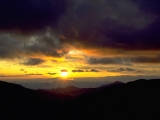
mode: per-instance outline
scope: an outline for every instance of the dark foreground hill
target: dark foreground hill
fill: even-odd
[[[159,118],[160,114],[159,110],[160,108],[160,82],[159,78],[154,80],[139,80],[127,83],[126,84],[122,83],[117,83],[107,86],[106,85],[96,88],[92,91],[83,93],[79,96],[72,98],[72,96],[67,96],[71,98],[66,101],[61,102],[56,100],[58,94],[52,94],[54,93],[49,94],[42,91],[34,90],[27,89],[19,85],[4,82],[0,81],[0,118],[3,120],[19,120],[17,119],[24,120],[96,120],[119,119],[152,119]],[[79,89],[73,88],[77,90]]]

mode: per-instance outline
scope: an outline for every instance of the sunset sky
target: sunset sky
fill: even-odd
[[[154,0],[151,1],[147,0],[13,0],[0,0],[0,80],[7,80],[44,79],[52,78],[55,79],[61,79],[76,80],[76,78],[93,78],[103,78],[109,76],[147,76],[160,77],[160,0]]]

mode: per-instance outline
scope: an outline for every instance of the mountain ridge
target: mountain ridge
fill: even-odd
[[[93,91],[85,94],[82,94],[71,99],[68,99],[63,101],[59,101],[44,95],[40,91],[36,90],[32,90],[12,84],[8,83],[0,82],[0,112],[1,118],[9,120],[18,119],[42,120],[46,119],[48,120],[52,119],[59,120],[80,120],[84,119],[103,120],[110,118],[115,119],[119,118],[127,119],[131,117],[135,119],[143,118],[153,118],[159,117],[158,109],[160,108],[160,101],[159,97],[160,91],[160,79],[150,80],[138,80],[126,83],[121,84],[112,85],[108,87],[97,88]],[[12,89],[8,89],[8,91],[5,91],[4,84],[6,88],[12,86]],[[17,88],[18,90],[13,91]]]

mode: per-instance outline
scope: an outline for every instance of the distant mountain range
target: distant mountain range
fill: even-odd
[[[65,88],[61,88],[46,90],[43,89],[39,90],[33,90],[25,88],[19,85],[0,81],[0,118],[3,120],[19,120],[17,119],[24,120],[95,120],[118,119],[156,119],[160,117],[159,108],[160,110],[160,79],[145,80],[141,79],[142,80],[137,80],[132,82],[124,83],[118,81],[111,84],[107,84],[96,88],[78,88],[74,86],[69,86]]]
[[[67,80],[68,81],[55,80],[55,81],[37,82],[39,81],[33,82],[16,82],[16,84],[19,84],[27,88],[34,89],[36,90],[41,88],[42,89],[50,89],[59,87],[64,88],[70,86],[74,86],[80,88],[88,88],[95,87],[93,88],[98,87],[101,85],[106,84],[112,83],[107,81],[106,82],[96,81],[97,82],[89,81],[83,81]]]
[[[51,94],[55,95],[55,93],[58,97],[58,95],[60,96],[64,96],[62,95],[66,96],[67,95],[73,98],[83,94],[87,94],[96,92],[106,87],[117,85],[122,84],[124,83],[117,81],[109,84],[105,84],[100,86],[96,88],[80,88],[73,86],[68,86],[64,88],[59,87],[57,88],[53,88],[48,90],[46,89],[40,89],[38,90],[45,94]]]

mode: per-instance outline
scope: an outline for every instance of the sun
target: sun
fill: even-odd
[[[68,72],[61,72],[61,76],[63,77],[67,77],[68,76]]]

